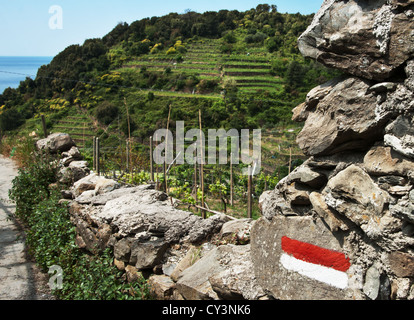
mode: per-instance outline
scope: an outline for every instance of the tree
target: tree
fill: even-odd
[[[9,108],[11,109],[4,110],[0,115],[0,131],[3,132],[12,130],[17,128],[24,123],[24,118],[19,111],[15,108]]]
[[[295,61],[291,61],[288,66],[286,73],[286,78],[287,84],[293,88],[296,88],[302,86],[305,73],[305,68],[299,63]]]

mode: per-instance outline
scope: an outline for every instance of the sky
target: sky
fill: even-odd
[[[259,4],[276,5],[280,13],[297,13],[308,14],[317,12],[324,0],[263,0],[259,1],[251,0],[210,0],[206,1],[182,0],[98,0],[0,0],[0,56],[54,56],[72,44],[82,44],[86,39],[102,37],[112,30],[120,21],[130,23],[148,17],[165,15],[171,12],[183,13],[188,9],[201,13],[208,11],[218,11],[222,9],[244,11],[254,8]]]

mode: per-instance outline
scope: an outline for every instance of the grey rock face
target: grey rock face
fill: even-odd
[[[300,37],[298,43],[299,49],[304,56],[312,58],[330,67],[336,68],[353,75],[370,79],[383,80],[395,73],[396,69],[411,57],[414,52],[414,35],[412,31],[414,27],[414,21],[408,12],[398,5],[404,2],[396,1],[394,6],[387,4],[387,0],[375,1],[342,1],[326,0],[316,15],[312,23]]]
[[[299,134],[297,138],[297,142],[305,154],[310,155],[327,155],[350,150],[362,150],[379,138],[386,123],[383,119],[378,120],[375,111],[377,97],[368,91],[372,84],[370,82],[353,77],[350,77],[338,82],[335,86],[331,87],[325,91],[323,96],[317,98],[308,97],[309,103],[313,105],[312,112],[308,113],[303,130]]]

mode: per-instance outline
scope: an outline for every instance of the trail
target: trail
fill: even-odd
[[[12,181],[17,174],[17,169],[14,164],[13,161],[0,155],[0,300],[48,300],[52,297],[47,293],[47,288],[46,275],[41,273],[34,264],[27,256],[24,239],[24,234],[16,221],[11,216],[15,211],[15,205],[9,200],[8,191],[12,186]]]

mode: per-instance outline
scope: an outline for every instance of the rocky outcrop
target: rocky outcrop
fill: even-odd
[[[304,122],[304,126],[297,138],[298,145],[309,158],[276,186],[275,190],[264,192],[259,201],[263,216],[254,224],[251,233],[251,252],[256,278],[266,293],[277,299],[414,299],[414,280],[412,273],[414,254],[414,125],[414,1],[356,1],[325,0],[311,25],[299,39],[298,44],[303,55],[343,71],[344,75],[319,86],[309,92],[305,102],[293,110],[293,120]]]

